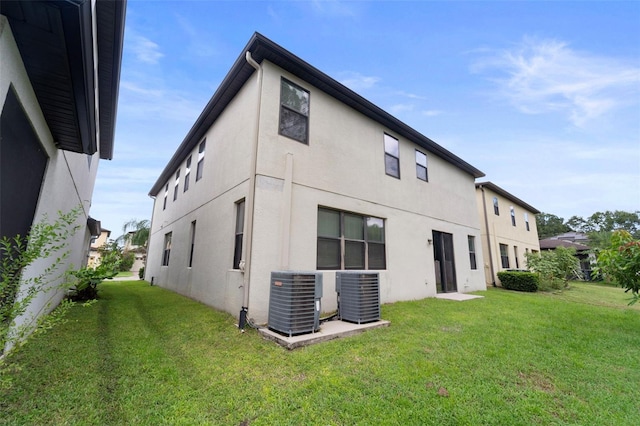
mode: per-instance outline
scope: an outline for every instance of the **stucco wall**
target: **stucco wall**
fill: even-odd
[[[318,205],[385,219],[387,270],[380,271],[382,303],[415,299],[436,295],[433,246],[428,243],[434,230],[453,234],[458,291],[465,292],[485,289],[481,249],[477,249],[479,269],[470,270],[467,235],[480,239],[480,226],[477,212],[473,177],[412,143],[400,137],[400,180],[385,174],[383,136],[385,132],[397,137],[387,129],[270,63],[265,62],[262,107],[254,237],[254,255],[251,272],[250,317],[265,321],[268,314],[269,280],[270,272],[286,266],[290,269],[312,271],[316,268],[317,222]],[[278,135],[278,122],[281,75],[310,91],[309,145]],[[335,271],[324,271],[323,311],[336,310]],[[415,149],[428,153],[429,183],[416,178]],[[291,207],[287,213],[285,167],[287,154],[292,158]],[[290,248],[288,258],[282,259],[282,240],[288,236]],[[283,223],[282,217],[291,216],[290,223]]]
[[[485,187],[476,191],[478,214],[482,221],[482,247],[485,254],[484,259],[485,278],[488,286],[497,280],[497,273],[506,269],[502,267],[500,251],[500,244],[508,245],[509,269],[526,268],[525,252],[540,251],[535,214],[520,205]],[[494,197],[498,198],[499,215],[495,215],[493,201]],[[516,226],[513,226],[509,207],[513,207],[515,212]],[[525,213],[528,213],[529,230],[527,231],[525,221]],[[517,263],[516,260],[516,253],[513,247],[517,247]],[[490,262],[493,266],[493,277],[492,275]],[[483,208],[483,195],[485,204]],[[488,255],[490,249],[492,256]]]
[[[198,158],[198,145],[193,149],[189,190],[183,192],[186,160],[181,164],[178,199],[173,201],[175,170],[169,182],[169,189],[166,209],[163,209],[164,199],[164,189],[159,193],[154,202],[153,214],[145,279],[220,309],[238,313],[242,304],[243,276],[239,270],[233,270],[233,253],[235,232],[235,203],[247,197],[252,144],[254,139],[254,127],[257,104],[256,73],[249,81],[205,135],[206,145],[202,178],[196,182],[196,174]],[[168,266],[161,266],[164,240],[168,232],[172,232],[172,247]],[[191,224],[196,221],[195,245],[192,267],[188,266],[190,250]]]
[[[76,222],[81,227],[68,242],[69,256],[57,271],[62,272],[70,267],[78,268],[86,264],[90,239],[86,225],[99,159],[98,153],[92,156],[61,151],[55,147],[51,133],[46,123],[27,75],[8,23],[4,17],[0,15],[0,82],[0,105],[4,105],[9,89],[13,87],[25,113],[49,159],[47,164],[33,223],[40,222],[46,215],[51,222],[56,219],[58,211],[67,212],[77,206],[82,206],[82,213]],[[33,301],[25,314],[17,320],[17,324],[29,324],[36,317],[54,308],[62,298],[64,292],[52,290],[38,295]],[[53,263],[51,259],[40,259],[27,268],[24,274],[25,279],[36,276]],[[62,276],[49,283],[52,288],[61,283]],[[16,184],[20,184],[20,177],[16,175]]]
[[[463,292],[486,289],[482,269],[470,270],[467,235],[480,239],[480,225],[477,212],[473,177],[421,148],[428,156],[429,183],[416,179],[414,144],[399,137],[401,180],[385,175],[383,136],[387,129],[264,60],[259,134],[252,255],[250,266],[249,316],[262,324],[267,321],[270,272],[281,269],[314,271],[316,267],[317,217],[318,205],[385,219],[387,270],[380,271],[382,303],[415,299],[436,295],[433,246],[429,243],[434,230],[453,234],[458,291]],[[249,194],[250,157],[257,98],[255,73],[206,134],[205,175],[200,182],[194,182],[197,147],[193,151],[191,187],[187,193],[180,191],[177,202],[172,202],[174,178],[170,178],[167,206],[163,211],[164,191],[160,192],[155,201],[146,275],[147,280],[236,315],[242,306],[243,273],[232,269],[235,220],[235,203]],[[303,144],[278,134],[281,75],[310,91],[309,145]],[[323,312],[336,309],[335,271],[324,271]],[[161,266],[164,238],[167,232],[173,233],[169,266]],[[189,269],[190,225],[195,219],[197,228],[193,266]],[[482,265],[482,252],[477,248],[478,265]],[[184,162],[181,166],[181,187],[184,176]],[[287,157],[292,170],[287,175]]]

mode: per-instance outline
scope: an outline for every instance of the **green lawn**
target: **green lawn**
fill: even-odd
[[[75,306],[68,316],[68,322],[32,339],[11,361],[23,367],[13,377],[13,388],[0,394],[0,424],[48,424],[127,425],[131,424],[312,425],[480,425],[640,425],[640,311],[627,307],[622,289],[581,284],[559,295],[527,294],[494,289],[484,292],[485,298],[462,302],[431,299],[382,306],[383,318],[391,321],[391,326],[352,337],[289,351],[261,338],[254,330],[239,334],[234,318],[167,291],[139,282],[110,282],[102,285],[102,299],[89,307]],[[617,307],[601,306],[590,302],[621,293],[623,297]],[[569,297],[573,293],[596,289],[596,297]]]

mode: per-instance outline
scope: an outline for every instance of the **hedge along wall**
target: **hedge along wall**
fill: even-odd
[[[502,271],[497,274],[503,288],[510,290],[529,292],[537,292],[539,285],[539,277],[536,273],[521,271]]]

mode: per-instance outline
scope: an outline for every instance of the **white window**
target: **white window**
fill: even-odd
[[[200,180],[201,179],[203,174],[204,160],[206,144],[206,140],[202,142],[201,142],[199,146],[198,155],[198,160],[196,174],[196,182]]]
[[[186,192],[189,188],[190,173],[192,157],[191,155],[187,158],[186,165],[185,176],[184,187],[183,192]]]
[[[283,78],[281,81],[281,100],[279,130],[280,134],[306,144],[308,144],[308,139],[309,105],[310,97],[309,92],[305,90],[293,83]]]
[[[427,155],[417,150],[416,151],[416,172],[417,178],[424,181],[428,181],[427,162]]]
[[[385,163],[385,170],[386,174],[400,179],[399,152],[399,140],[387,134],[384,134]]]
[[[176,173],[175,177],[174,188],[173,201],[176,201],[178,196],[179,186],[180,171],[179,169]]]

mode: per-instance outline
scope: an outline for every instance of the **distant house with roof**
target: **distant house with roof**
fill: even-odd
[[[478,214],[481,222],[481,242],[484,255],[484,263],[483,267],[487,285],[494,285],[498,282],[497,273],[504,270],[513,269],[526,269],[525,254],[531,252],[536,252],[540,251],[535,215],[540,213],[540,211],[492,182],[479,182],[475,184]]]
[[[541,250],[554,250],[558,247],[571,248],[575,249],[576,255],[580,262],[580,267],[585,279],[588,280],[592,279],[591,274],[592,264],[595,260],[594,256],[591,251],[591,247],[587,245],[589,239],[587,235],[579,232],[572,231],[552,237],[540,240],[539,242]]]
[[[485,289],[480,220],[476,210],[475,179],[484,176],[482,172],[274,42],[255,33],[151,189],[154,204],[145,279],[233,314],[249,308],[249,316],[262,323],[267,321],[271,271],[318,271],[323,277],[322,311],[336,310],[335,273],[347,269],[379,272],[381,303],[424,298],[443,292],[469,292]]]

